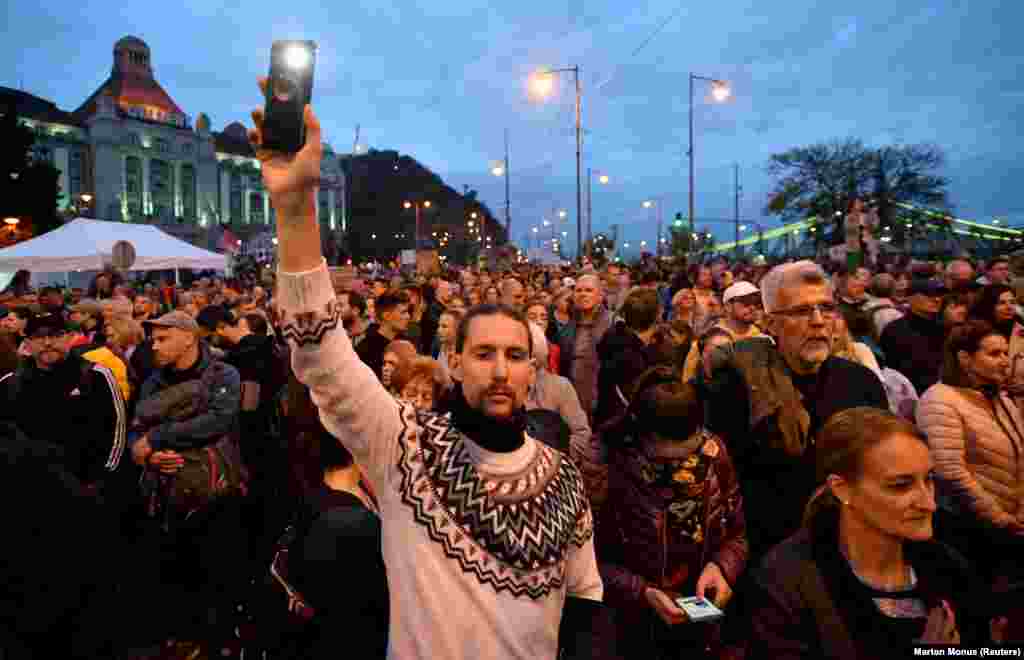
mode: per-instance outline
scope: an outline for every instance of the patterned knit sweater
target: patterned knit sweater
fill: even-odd
[[[403,659],[555,659],[559,627],[565,596],[601,601],[603,590],[593,547],[593,523],[579,471],[569,459],[527,436],[522,447],[507,453],[489,452],[452,426],[449,415],[417,414],[411,407],[396,401],[357,357],[343,328],[327,268],[297,274],[279,273],[279,291],[283,333],[292,348],[292,365],[299,380],[309,386],[326,429],[343,442],[363,469],[378,496],[382,521],[382,551],[388,574],[391,615],[388,657]]]

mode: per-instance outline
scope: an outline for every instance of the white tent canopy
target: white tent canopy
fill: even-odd
[[[151,225],[124,223],[78,218],[37,238],[0,250],[0,271],[13,271],[24,269],[35,272],[67,272],[79,270],[101,270],[109,264],[114,244],[123,240],[131,243],[136,253],[136,259],[130,270],[166,270],[179,268],[225,270],[228,262],[225,255],[201,249],[174,237]]]

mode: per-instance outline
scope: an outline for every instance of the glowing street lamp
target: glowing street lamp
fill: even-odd
[[[543,99],[550,95],[553,89],[554,83],[553,79],[556,74],[563,73],[570,73],[574,74],[575,90],[575,120],[576,142],[576,184],[577,218],[577,257],[582,261],[583,253],[582,222],[582,117],[581,111],[582,89],[580,83],[580,70],[578,66],[550,69],[538,71],[530,77],[529,86],[535,98]]]
[[[711,83],[712,98],[718,102],[723,102],[731,96],[731,90],[728,82],[719,79],[701,76],[689,73],[689,148],[688,152],[689,162],[689,230],[693,232],[695,220],[694,216],[695,202],[695,180],[694,165],[695,157],[694,134],[694,87],[697,80]]]
[[[608,184],[610,180],[608,175],[604,174],[600,174],[602,175],[599,175],[599,183],[604,184]]]
[[[712,84],[712,91],[711,89],[712,96],[716,101],[721,102],[727,101],[731,94],[731,90],[728,83],[724,81],[714,81]]]

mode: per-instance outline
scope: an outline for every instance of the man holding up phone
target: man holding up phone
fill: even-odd
[[[279,245],[279,300],[283,335],[292,346],[292,365],[298,380],[309,386],[325,427],[349,448],[378,495],[383,529],[382,550],[389,578],[391,606],[389,658],[555,660],[560,636],[570,652],[589,641],[590,621],[599,609],[603,591],[594,553],[592,519],[579,471],[569,459],[525,434],[525,398],[534,377],[528,324],[519,312],[498,306],[482,306],[469,313],[458,330],[457,351],[452,366],[462,384],[451,417],[419,412],[395,400],[356,355],[342,325],[341,313],[323,257],[315,209],[321,154],[321,127],[310,106],[304,107],[305,143],[295,154],[263,149],[264,111],[256,110],[250,139],[258,148],[264,182],[276,210]]]

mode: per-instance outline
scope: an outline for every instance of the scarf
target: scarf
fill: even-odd
[[[464,397],[461,384],[455,384],[451,409],[453,426],[483,448],[495,452],[511,452],[524,444],[524,432],[526,428],[526,413],[524,408],[520,408],[508,419],[500,420],[489,416],[478,410],[471,407]]]

